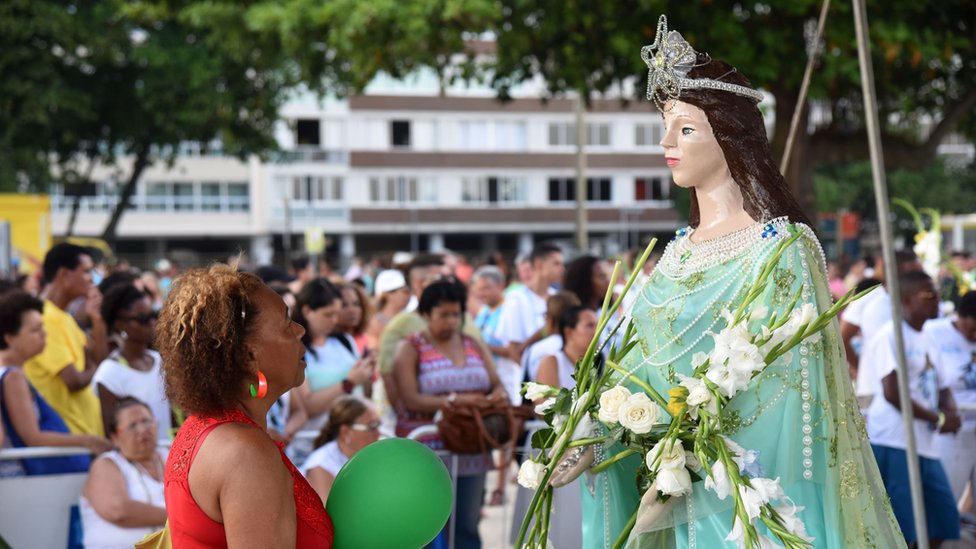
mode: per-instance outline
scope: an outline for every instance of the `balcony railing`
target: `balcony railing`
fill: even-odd
[[[135,195],[130,200],[130,211],[153,213],[246,213],[250,211],[250,196],[161,196]],[[116,196],[80,197],[79,213],[109,213],[114,210],[120,198]],[[73,207],[74,197],[51,195],[51,210],[56,213],[69,213]]]

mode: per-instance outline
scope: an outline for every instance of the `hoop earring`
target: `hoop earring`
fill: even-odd
[[[268,393],[268,385],[266,377],[260,370],[257,371],[258,385],[256,389],[253,383],[249,385],[249,391],[252,398],[263,398]]]

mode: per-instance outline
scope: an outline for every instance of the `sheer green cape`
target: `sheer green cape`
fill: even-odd
[[[817,548],[890,548],[905,547],[867,439],[864,423],[853,394],[836,321],[823,332],[819,341],[808,341],[774,363],[729,403],[736,418],[728,436],[747,450],[757,451],[763,477],[779,479],[788,497],[802,510],[798,514]],[[641,290],[631,312],[640,342],[621,364],[649,383],[662,395],[679,383],[676,374],[692,375],[691,358],[695,352],[710,352],[714,343],[708,332],[719,332],[726,324],[720,313],[724,308],[734,309],[780,241],[790,235],[787,220],[783,218],[761,223],[714,240],[692,244],[688,228],[668,245],[658,266]],[[733,525],[732,497],[721,501],[699,481],[694,483],[692,495],[678,498],[654,526],[630,533],[627,548],[701,547],[706,548],[736,547],[725,539]],[[642,457],[632,456],[598,475],[585,474],[583,486],[584,548],[610,547],[640,502],[634,475]],[[799,291],[800,298],[795,307],[812,302],[821,313],[832,305],[825,278],[824,255],[813,232],[803,224],[792,227],[804,233],[780,258],[760,302],[782,315]],[[607,448],[608,458],[621,448]]]

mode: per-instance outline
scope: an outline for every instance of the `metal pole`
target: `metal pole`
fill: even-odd
[[[794,110],[788,135],[780,165],[780,172],[785,175],[789,165],[793,145],[799,124],[800,116],[805,106],[808,91],[813,69],[820,52],[820,41],[824,35],[825,23],[831,0],[824,0],[818,22],[818,27],[816,35],[808,46],[808,61],[806,65],[796,106]]]
[[[864,0],[852,0],[859,59],[866,126],[868,136],[875,194],[885,267],[886,284],[891,297],[892,318],[895,328],[894,332],[897,367],[898,391],[905,432],[907,461],[918,549],[929,549],[922,488],[914,428],[914,419],[909,390],[902,328],[903,324],[899,284],[893,246],[893,236],[890,218],[889,199],[886,185],[872,64],[870,54],[868,24]]]
[[[577,132],[576,141],[576,153],[577,157],[576,170],[576,244],[580,251],[585,252],[589,249],[588,238],[587,216],[585,205],[587,196],[586,165],[585,149],[587,133],[587,128],[585,122],[585,104],[582,90],[577,94],[576,107],[576,128]]]

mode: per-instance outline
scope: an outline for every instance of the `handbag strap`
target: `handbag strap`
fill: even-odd
[[[479,443],[482,453],[487,453],[489,449],[486,446],[486,442],[493,448],[500,448],[504,445],[489,434],[484,425],[481,411],[476,408],[472,408],[473,416],[476,424],[479,430]],[[505,406],[503,413],[505,415],[509,425],[509,435],[511,440],[515,440],[518,435],[515,430],[517,426],[513,411],[511,406]]]

